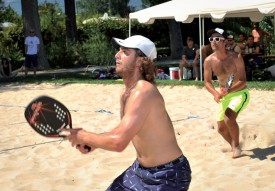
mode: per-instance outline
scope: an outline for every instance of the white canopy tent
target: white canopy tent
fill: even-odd
[[[131,36],[131,19],[137,19],[141,23],[149,24],[153,24],[156,19],[174,19],[179,22],[187,23],[191,23],[195,18],[199,18],[200,44],[201,48],[203,36],[202,36],[204,29],[204,24],[201,23],[201,18],[212,18],[212,22],[222,22],[225,17],[249,17],[251,21],[258,22],[262,20],[264,16],[274,16],[275,12],[275,0],[248,0],[232,1],[228,2],[228,0],[194,0],[190,1],[186,0],[173,0],[129,14],[129,36]],[[202,60],[200,59],[201,74],[200,75],[202,81]],[[275,26],[274,28],[274,35],[275,33]]]

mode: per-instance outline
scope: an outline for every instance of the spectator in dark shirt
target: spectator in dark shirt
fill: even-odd
[[[250,36],[249,34],[246,46],[246,49],[248,49],[248,53],[260,53],[260,47],[258,43],[256,42],[254,42],[254,38],[251,34]]]
[[[194,44],[193,38],[192,37],[188,37],[187,40],[187,46],[184,47],[182,56],[182,60],[179,64],[179,80],[181,81],[183,78],[183,67],[189,68],[193,68],[195,72],[195,80],[198,81],[198,66],[199,60],[198,62],[199,56],[199,49],[197,44]]]

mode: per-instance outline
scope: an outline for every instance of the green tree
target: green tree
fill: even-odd
[[[107,14],[115,16],[114,15],[122,17],[128,17],[128,15],[130,11],[130,7],[128,6],[129,0],[92,0],[94,1],[86,0],[82,0],[78,2],[78,6],[81,10],[81,14],[80,12],[81,17],[85,19],[90,18],[96,15],[102,15],[105,13],[109,13]]]
[[[4,11],[5,8],[5,4],[4,0],[0,0],[0,14],[3,10]],[[2,14],[1,13],[1,15],[2,15]]]
[[[0,22],[9,22],[18,24],[19,23],[22,21],[21,17],[19,17],[19,16],[10,6],[6,8],[6,7],[1,8],[0,6],[0,13],[1,11],[0,18]]]
[[[180,23],[175,21],[174,19],[168,19],[167,21],[169,30],[170,46],[171,54],[171,58],[177,59],[181,57],[182,52],[183,48],[183,43],[182,36],[181,32]],[[146,7],[155,5],[167,2],[167,0],[142,0],[143,6]]]

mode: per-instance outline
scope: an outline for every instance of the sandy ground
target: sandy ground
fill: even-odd
[[[64,190],[68,191],[105,190],[115,177],[131,165],[136,155],[132,145],[129,145],[127,149],[121,153],[110,152],[99,149],[89,155],[83,155],[71,147],[68,142],[57,139],[44,138],[36,133],[28,126],[23,115],[25,107],[34,97],[41,95],[49,95],[59,100],[71,110],[74,127],[82,127],[98,133],[109,131],[119,122],[119,95],[124,85],[98,85],[76,84],[63,85],[44,84],[34,85],[12,84],[0,85],[0,120],[1,124],[0,157],[0,190],[7,191],[57,191]],[[192,174],[192,181],[189,190],[196,191],[206,190],[211,191],[268,191],[275,190],[275,110],[275,91],[263,91],[251,90],[251,100],[249,105],[238,118],[241,133],[240,138],[244,156],[237,159],[231,159],[231,153],[222,153],[222,149],[229,147],[217,132],[215,118],[216,104],[211,96],[205,89],[183,86],[158,87],[165,100],[167,109],[174,125],[178,143],[191,164]],[[95,112],[99,110],[104,110],[112,112]]]

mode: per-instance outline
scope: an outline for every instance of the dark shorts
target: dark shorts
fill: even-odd
[[[25,66],[26,67],[30,68],[32,64],[33,67],[37,67],[38,65],[38,58],[37,54],[33,55],[26,55]]]
[[[187,159],[183,155],[173,161],[160,166],[150,168],[142,167],[137,160],[125,171],[118,177],[116,178],[107,190],[108,191],[183,191],[188,190],[191,180],[191,171],[189,163]]]

